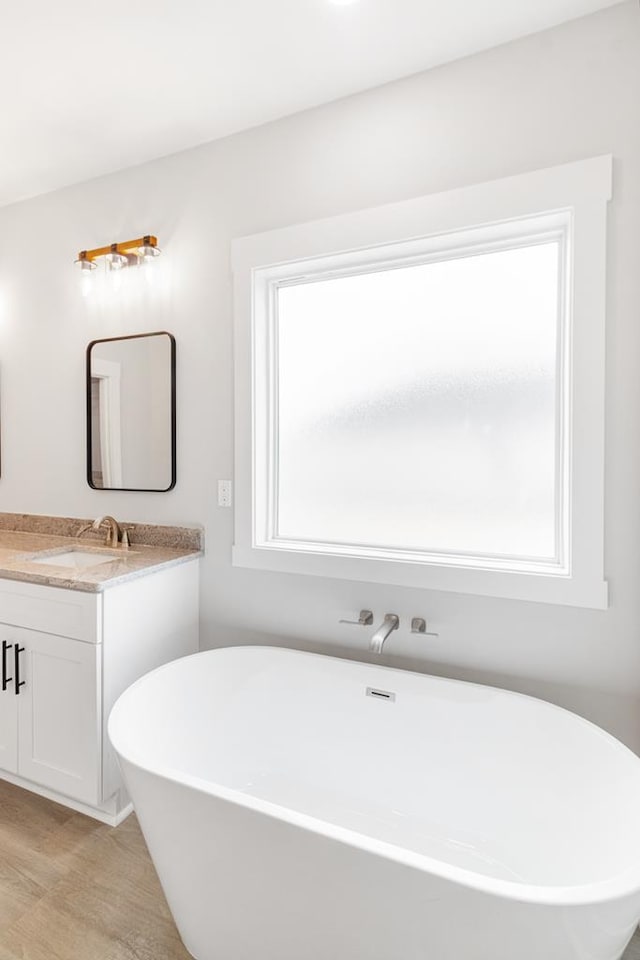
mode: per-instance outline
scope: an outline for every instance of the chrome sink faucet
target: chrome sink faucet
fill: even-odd
[[[370,651],[376,654],[381,654],[383,651],[383,647],[390,634],[399,627],[399,617],[394,614],[386,614],[381,625],[371,638],[369,646]]]
[[[112,516],[106,515],[98,518],[92,523],[83,525],[75,536],[79,537],[85,532],[90,529],[95,531],[99,531],[101,526],[107,524],[107,529],[105,545],[111,547],[117,547],[121,541],[123,546],[128,546],[128,539],[121,529],[119,524]]]

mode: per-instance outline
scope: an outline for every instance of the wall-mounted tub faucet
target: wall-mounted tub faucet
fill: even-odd
[[[394,614],[386,614],[381,625],[371,638],[369,647],[370,651],[377,654],[381,654],[385,643],[391,633],[399,627],[399,617]]]

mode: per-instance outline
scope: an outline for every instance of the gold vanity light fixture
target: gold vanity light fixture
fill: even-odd
[[[129,241],[113,243],[105,246],[89,250],[80,251],[74,263],[82,273],[83,281],[88,280],[98,265],[97,261],[104,259],[108,272],[119,271],[128,266],[150,264],[160,255],[157,238],[152,235],[146,235]]]

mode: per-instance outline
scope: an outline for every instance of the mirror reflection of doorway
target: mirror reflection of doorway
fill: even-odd
[[[87,481],[93,489],[111,489],[165,492],[172,489],[176,482],[176,361],[175,337],[164,331],[91,341],[87,349]]]
[[[120,386],[121,374],[120,363],[97,359],[92,363],[91,376],[91,468],[92,484],[97,488],[108,488],[122,486],[122,455]]]
[[[104,487],[104,480],[102,462],[101,442],[100,419],[100,398],[99,379],[96,377],[91,377],[91,415],[92,421],[91,426],[92,450],[91,448],[92,480],[94,485],[98,487]]]

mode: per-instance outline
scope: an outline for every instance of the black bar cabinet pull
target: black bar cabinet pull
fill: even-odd
[[[16,642],[14,650],[15,658],[14,662],[15,684],[15,694],[19,695],[21,687],[25,685],[26,681],[20,681],[20,654],[26,649],[17,643]]]
[[[7,655],[13,644],[3,640],[2,643],[2,690],[4,692],[9,684],[13,679],[7,675]]]

